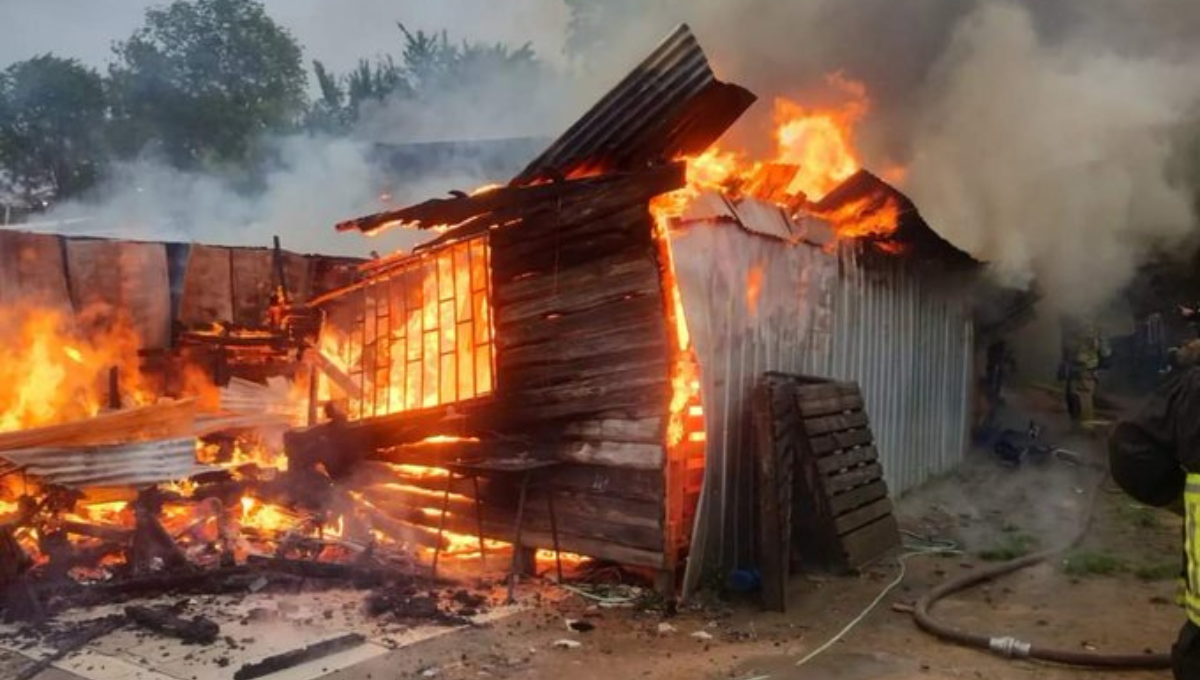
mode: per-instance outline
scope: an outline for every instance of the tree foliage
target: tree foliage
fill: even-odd
[[[117,123],[115,141],[123,154],[139,153],[148,143],[157,146],[176,166],[187,167],[229,163],[245,163],[253,159],[255,143],[265,131],[284,129],[296,122],[305,104],[306,75],[301,62],[301,49],[289,33],[274,22],[257,0],[176,0],[171,5],[146,11],[145,25],[114,49],[117,59],[110,67],[111,102]]]
[[[334,75],[320,62],[314,62],[314,70],[322,95],[309,112],[309,126],[326,131],[351,126],[358,118],[363,105],[368,102],[381,102],[391,98],[427,102],[505,78],[534,82],[544,68],[529,42],[515,49],[501,43],[451,42],[447,32],[410,31],[402,22],[399,27],[403,40],[399,57],[385,56],[374,61],[360,60],[355,69],[340,77]]]
[[[102,79],[99,74],[74,60],[43,55],[11,65],[0,76],[0,163],[12,183],[28,192],[50,187],[59,196],[74,195],[90,186],[96,178],[104,157],[101,131],[104,127],[106,106]]]

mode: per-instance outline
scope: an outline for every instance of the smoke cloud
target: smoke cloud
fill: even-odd
[[[432,177],[400,187],[379,187],[380,173],[368,159],[372,143],[557,135],[679,22],[690,23],[721,78],[746,85],[762,98],[722,142],[757,154],[768,150],[772,98],[780,95],[818,106],[837,96],[824,76],[835,71],[865,84],[872,104],[857,139],[868,169],[908,168],[903,188],[942,235],[992,265],[1003,282],[1025,286],[1035,278],[1061,309],[1082,309],[1098,305],[1118,291],[1149,252],[1177,247],[1195,230],[1195,199],[1178,162],[1187,128],[1195,132],[1200,96],[1200,4],[1190,0],[899,0],[779,2],[772,0],[615,0],[590,3],[581,30],[573,33],[567,4],[525,0],[499,7],[470,0],[422,4],[356,0],[347,4],[267,0],[267,9],[306,46],[307,54],[342,72],[357,59],[400,49],[395,19],[424,30],[447,28],[454,39],[531,43],[556,77],[493,82],[426,101],[390,100],[364,110],[360,124],[347,139],[298,137],[279,141],[283,165],[269,178],[265,194],[248,199],[214,178],[181,175],[145,162],[123,169],[112,199],[99,208],[114,223],[144,222],[155,235],[163,209],[187,238],[262,243],[274,232],[298,248],[355,254],[413,244],[413,235],[388,235],[392,242],[331,233],[334,220],[380,209],[378,194],[389,190],[395,204],[504,179],[468,168],[453,177]],[[56,4],[16,0],[28,17]],[[104,23],[105,41],[126,34]]]
[[[1138,264],[1155,248],[1177,244],[1194,229],[1193,195],[1170,171],[1179,126],[1193,110],[1200,88],[1200,62],[1195,55],[1122,54],[1119,42],[1092,25],[1052,43],[1038,33],[1030,12],[1016,4],[988,3],[973,11],[957,28],[920,98],[928,105],[913,130],[908,189],[927,218],[957,244],[990,261],[1007,283],[1025,285],[1035,277],[1050,298],[1064,309],[1089,309],[1103,302],[1129,280]]]

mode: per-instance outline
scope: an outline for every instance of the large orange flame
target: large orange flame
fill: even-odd
[[[775,101],[773,131],[774,153],[768,161],[752,160],[738,152],[712,147],[697,156],[686,158],[687,168],[686,184],[683,188],[656,198],[650,206],[663,225],[671,218],[683,216],[692,202],[703,192],[716,191],[736,200],[748,196],[777,203],[790,209],[818,202],[863,166],[855,144],[855,131],[871,107],[863,84],[836,73],[827,77],[829,88],[839,96],[841,103],[835,106],[813,107],[782,97]],[[876,197],[829,211],[815,213],[832,224],[839,238],[863,238],[884,239],[896,229],[899,208],[893,200],[880,200]],[[883,171],[887,179],[903,178],[904,167],[890,165]]]
[[[96,414],[106,402],[109,370],[116,368],[119,372],[123,400],[140,404],[152,400],[142,383],[137,352],[139,340],[131,326],[121,320],[98,323],[99,312],[85,311],[73,320],[56,308],[24,304],[0,308],[0,327],[6,329],[7,342],[0,342],[0,431],[49,425],[86,418]],[[81,326],[90,326],[86,335]]]

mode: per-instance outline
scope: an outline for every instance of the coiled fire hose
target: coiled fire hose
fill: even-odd
[[[933,606],[943,598],[1052,558],[1074,547],[1083,540],[1091,523],[1096,498],[1107,477],[1107,473],[1101,475],[1088,498],[1085,518],[1077,534],[1066,545],[1021,557],[951,580],[932,589],[916,602],[913,614],[917,627],[942,640],[964,646],[985,650],[1004,657],[1030,659],[1059,664],[1096,668],[1119,669],[1163,669],[1171,667],[1170,655],[1165,653],[1140,653],[1111,654],[1095,652],[1057,649],[1019,640],[1011,636],[991,636],[960,629],[936,619],[932,613]]]

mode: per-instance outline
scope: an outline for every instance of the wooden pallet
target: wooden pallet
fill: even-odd
[[[859,385],[805,376],[769,373],[761,380],[754,404],[760,521],[760,564],[763,575],[764,600],[770,608],[780,600],[787,573],[794,567],[840,572],[858,569],[899,545],[899,533]]]

